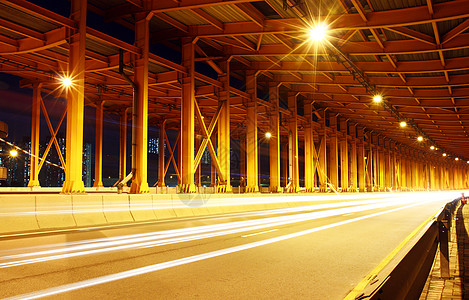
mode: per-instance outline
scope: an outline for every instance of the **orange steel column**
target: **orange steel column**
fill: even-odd
[[[289,171],[290,181],[289,192],[293,193],[297,193],[299,190],[299,171],[298,148],[298,131],[297,108],[297,95],[294,93],[288,93],[288,108],[292,114],[289,121]]]
[[[164,120],[160,122],[159,129],[158,152],[158,187],[165,187],[165,146],[164,148],[165,142],[165,128],[166,120]]]
[[[192,38],[183,38],[182,45],[182,63],[187,73],[183,75],[182,86],[181,120],[181,160],[179,163],[182,178],[179,190],[185,193],[195,193],[194,174],[194,149],[195,143],[194,139],[195,129],[194,125],[195,107],[195,72],[194,67],[195,63],[194,42]]]
[[[230,60],[225,60],[219,64],[224,74],[219,75],[219,80],[223,85],[219,95],[219,101],[223,101],[223,106],[220,112],[218,123],[218,159],[220,167],[225,183],[217,187],[218,192],[223,192],[228,193],[232,191],[231,185],[230,152],[230,91],[229,93],[230,85],[229,79],[230,73]]]
[[[351,185],[350,192],[357,192],[358,190],[358,185],[357,180],[358,176],[357,161],[357,147],[356,126],[358,125],[354,124],[356,125],[349,125],[349,131],[350,135],[352,138],[350,148],[350,177],[351,175],[350,181]]]
[[[336,190],[338,189],[339,180],[338,167],[338,142],[337,121],[338,117],[336,116],[332,116],[329,120],[331,131],[330,144],[329,142],[330,148],[330,162],[329,160],[330,166],[330,179],[331,183]]]
[[[39,173],[39,149],[40,127],[40,118],[41,96],[41,83],[34,83],[33,86],[32,112],[31,140],[31,144],[30,169],[30,178],[28,183],[28,187],[41,186],[38,179]]]
[[[217,173],[215,165],[215,163],[212,157],[211,158],[211,187],[215,187],[216,189],[217,183]],[[212,134],[211,139],[213,145],[216,145],[217,141],[217,136],[214,134]]]
[[[61,193],[85,193],[82,177],[83,134],[84,101],[85,65],[86,22],[87,0],[71,0],[71,19],[77,23],[77,30],[73,30],[70,37],[69,56],[68,75],[73,81],[73,88],[68,89],[67,104],[66,148],[66,160],[65,179]]]
[[[100,101],[96,107],[96,123],[95,146],[95,178],[94,182],[93,187],[103,187],[102,176],[102,156],[103,134],[103,107],[104,101]]]
[[[123,181],[126,176],[126,163],[127,153],[127,116],[128,108],[121,110],[120,123],[120,138],[119,159],[119,181]]]
[[[246,140],[244,136],[241,136],[240,139],[240,168],[239,172],[240,176],[240,188],[246,186]]]
[[[317,167],[319,180],[319,192],[327,192],[327,179],[328,181],[327,172],[328,171],[327,164],[327,133],[326,118],[326,114],[324,110],[320,110],[319,113],[321,117],[320,125],[321,127],[320,138],[321,140],[318,152],[318,163]]]
[[[365,168],[366,163],[365,158],[366,155],[365,150],[364,131],[364,128],[360,126],[357,126],[357,132],[358,140],[357,144],[358,148],[357,154],[358,170],[358,184],[359,192],[364,192],[366,191]]]
[[[399,150],[400,152],[400,169],[401,189],[402,191],[406,191],[407,189],[407,177],[406,164],[406,160],[405,149],[401,146]]]
[[[201,162],[198,163],[195,173],[195,186],[197,187],[201,187]],[[200,135],[196,135],[195,141],[196,143],[195,147],[195,151],[198,151],[201,145],[202,140],[202,136]]]
[[[391,164],[390,141],[386,138],[384,141],[384,177],[385,177],[384,181],[385,191],[390,191],[392,190],[391,177],[392,172],[391,171]]]
[[[270,123],[270,130],[271,136],[269,140],[269,149],[270,171],[270,187],[269,185],[270,192],[276,193],[281,191],[280,178],[280,139],[279,116],[279,92],[278,85],[271,82],[269,85],[269,102],[275,107],[271,110]]]
[[[406,159],[406,172],[407,186],[407,190],[409,191],[413,190],[412,181],[412,175],[411,158],[410,150],[409,149],[405,149],[407,150],[406,153],[407,154]]]
[[[371,133],[369,133],[368,146],[368,148],[366,152],[366,184],[367,192],[372,192],[373,190],[373,157],[372,138]]]
[[[378,158],[379,170],[379,190],[381,191],[385,191],[385,150],[384,139],[381,135],[379,138],[379,148],[378,152],[379,160]]]
[[[282,186],[285,187],[287,186],[289,181],[288,172],[288,143],[280,143],[281,155],[281,171],[283,182],[282,181]]]
[[[248,100],[247,107],[247,122],[246,143],[247,165],[247,181],[246,192],[259,192],[258,169],[258,151],[257,128],[257,74],[253,71],[246,71],[246,89],[251,98]]]
[[[379,165],[378,136],[373,134],[370,136],[372,137],[370,146],[370,150],[372,146],[373,148],[372,152],[370,156],[371,157],[372,169],[372,174],[371,172],[372,180],[372,189],[374,192],[379,191],[379,178],[378,167]]]
[[[135,174],[133,176],[130,191],[131,194],[149,193],[149,188],[147,178],[147,165],[148,131],[148,74],[149,52],[149,24],[152,14],[142,13],[135,14],[136,21],[135,26],[135,45],[141,49],[141,54],[135,56],[135,70],[134,81],[137,86],[136,125],[136,147],[134,155],[136,156]]]
[[[349,151],[348,142],[348,136],[347,131],[348,123],[346,119],[341,118],[340,121],[340,130],[342,133],[342,140],[340,143],[340,148],[341,170],[341,191],[344,192],[348,192],[349,190],[349,160],[348,149]]]
[[[304,114],[306,121],[304,127],[304,136],[305,140],[304,153],[304,162],[305,169],[304,173],[305,181],[305,192],[314,192],[314,179],[315,171],[314,164],[316,163],[314,155],[315,151],[314,147],[314,143],[312,125],[312,104],[308,101],[304,106]]]

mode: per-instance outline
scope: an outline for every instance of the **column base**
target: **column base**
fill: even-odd
[[[190,183],[192,184],[180,184],[178,185],[178,189],[179,193],[196,193],[196,188],[194,183]]]
[[[359,191],[357,187],[356,186],[352,186],[349,191],[350,192],[358,192]]]
[[[77,181],[65,181],[62,188],[62,193],[67,194],[84,194],[85,192],[84,182],[81,180]]]
[[[132,182],[131,185],[129,193],[132,194],[140,194],[149,193],[149,188],[148,183],[140,183]]]
[[[221,185],[217,186],[217,193],[230,193],[232,192],[231,185]]]
[[[323,184],[325,185],[320,185],[319,188],[319,192],[323,193],[327,192],[327,185]]]
[[[28,187],[39,187],[40,185],[39,180],[35,179],[37,180],[30,180],[28,184]]]
[[[246,193],[250,193],[259,192],[259,187],[257,186],[247,186],[246,189]]]
[[[102,187],[103,187],[103,185],[102,181],[96,182],[95,180],[95,184],[94,182],[93,187],[97,188]]]
[[[272,193],[280,193],[282,191],[281,187],[277,186],[269,186],[269,191]]]

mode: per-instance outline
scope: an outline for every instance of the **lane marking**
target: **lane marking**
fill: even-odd
[[[431,216],[427,219],[421,224],[402,241],[391,253],[387,256],[367,275],[360,281],[357,285],[343,300],[352,300],[356,298],[365,288],[384,268],[398,253],[417,233],[435,217],[438,212],[437,212]]]
[[[426,204],[428,201],[420,201],[417,203],[367,215],[339,222],[297,232],[264,240],[259,241],[210,252],[196,255],[156,264],[138,268],[113,274],[85,280],[60,286],[45,289],[15,296],[5,298],[5,300],[23,300],[36,299],[59,294],[97,285],[111,282],[157,271],[212,258],[245,250],[297,237],[335,227],[389,213],[394,212],[416,206]]]
[[[279,229],[271,229],[273,230],[269,230],[255,233],[251,234],[243,235],[240,237],[248,237],[258,235],[267,233],[276,231]]]
[[[346,214],[341,215],[343,216],[347,216],[355,214],[353,213],[348,213]]]

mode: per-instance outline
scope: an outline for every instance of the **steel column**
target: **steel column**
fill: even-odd
[[[98,101],[96,108],[96,118],[95,151],[95,177],[93,187],[103,187],[102,176],[102,156],[103,150],[102,152],[103,138],[103,109],[104,101]]]
[[[190,193],[195,193],[194,174],[194,159],[195,141],[194,137],[195,133],[195,87],[195,61],[194,42],[192,38],[183,38],[182,49],[182,64],[186,71],[186,74],[182,75],[182,92],[181,115],[181,156],[181,161],[179,162],[181,171],[181,182],[179,188],[179,192]]]
[[[257,128],[257,74],[253,71],[246,71],[246,89],[250,97],[247,104],[247,117],[246,124],[247,122],[246,142],[247,164],[247,181],[246,192],[259,192],[259,182],[258,177],[259,173],[258,166],[258,151]]]
[[[41,186],[38,179],[39,173],[39,159],[40,127],[40,123],[41,95],[41,91],[42,83],[34,83],[33,86],[32,112],[31,133],[31,144],[30,153],[31,151],[30,160],[30,178],[28,183],[28,187]]]
[[[357,155],[357,147],[356,126],[358,125],[354,124],[356,125],[350,125],[349,128],[350,135],[352,136],[350,151],[350,158],[351,164],[350,162],[351,176],[351,187],[350,191],[353,192],[357,192],[358,190],[358,181],[357,183],[358,176]]]
[[[358,155],[357,153],[358,161],[358,182],[359,192],[365,192],[366,190],[366,181],[365,166],[367,162],[366,163],[365,156],[366,156],[365,149],[364,133],[364,129],[363,127],[359,127],[357,128],[358,142]]]
[[[270,172],[270,191],[276,193],[281,191],[280,178],[280,133],[279,122],[279,94],[278,85],[273,83],[269,83],[269,101],[273,104],[274,108],[270,112],[270,130],[271,136],[269,140],[269,150]]]
[[[327,174],[328,170],[327,165],[327,135],[326,118],[326,114],[324,110],[320,110],[319,113],[321,117],[320,126],[321,126],[320,139],[320,144],[318,152],[317,150],[318,156],[318,162],[317,166],[319,181],[319,192],[327,192],[327,181],[328,179]]]
[[[82,178],[83,135],[84,105],[85,64],[86,24],[87,0],[71,0],[71,19],[77,23],[77,30],[71,33],[69,49],[69,55],[68,76],[72,79],[73,87],[68,90],[67,99],[67,117],[66,140],[66,160],[65,179],[61,193],[85,193],[84,184]]]
[[[119,182],[121,182],[126,176],[126,167],[127,145],[127,117],[128,109],[126,108],[121,111],[120,120],[120,133],[119,154]]]
[[[349,150],[348,143],[348,135],[347,133],[348,123],[346,119],[340,118],[340,130],[342,134],[342,140],[340,143],[340,148],[341,170],[341,192],[349,192],[349,161],[348,148]]]
[[[135,45],[141,49],[141,54],[135,56],[135,62],[134,81],[137,87],[136,120],[136,143],[135,154],[136,164],[130,190],[131,194],[149,193],[149,188],[147,178],[147,165],[148,131],[148,75],[149,53],[149,24],[152,14],[138,13],[134,15],[136,20],[135,27]]]
[[[292,115],[291,116],[289,122],[289,170],[290,182],[288,192],[293,193],[297,193],[299,190],[299,172],[298,149],[298,131],[297,108],[297,95],[293,93],[288,93],[288,107]]]
[[[217,188],[218,192],[228,193],[232,191],[231,185],[230,156],[230,87],[229,79],[230,71],[229,64],[230,66],[230,60],[226,60],[220,63],[220,66],[223,73],[219,75],[219,81],[223,84],[223,88],[220,90],[219,97],[219,101],[223,102],[218,122],[218,159],[221,171],[224,178],[224,183],[219,185]]]
[[[304,174],[305,180],[305,192],[314,192],[314,184],[315,170],[314,165],[316,164],[314,152],[315,153],[313,134],[312,123],[312,106],[311,102],[307,102],[304,106],[304,114],[306,121],[304,127],[305,146],[304,147],[304,162],[305,170]]]
[[[330,177],[330,181],[334,189],[338,189],[339,184],[338,163],[338,141],[337,122],[338,116],[333,116],[329,118],[329,126],[331,129],[331,134],[329,146],[330,151],[329,152],[330,157],[329,165]]]

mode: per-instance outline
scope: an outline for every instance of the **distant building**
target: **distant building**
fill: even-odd
[[[14,158],[9,156],[7,152],[10,150],[4,146],[0,157],[0,165],[7,167],[7,179],[1,184],[8,186],[26,186],[29,184],[31,156],[21,151],[18,156]],[[65,174],[63,169],[59,167],[61,163],[55,147],[53,144],[44,162],[39,175],[39,181],[41,186],[46,187],[58,187],[62,186],[65,179]],[[83,147],[83,179],[85,186],[92,186],[93,173],[92,164],[93,158],[92,145],[86,142]],[[65,160],[66,139],[62,137],[57,137],[59,148]],[[24,138],[22,143],[17,146],[29,153],[31,149],[31,144],[28,138]],[[39,145],[39,151],[41,158],[51,138],[47,138],[47,141],[41,141]]]

